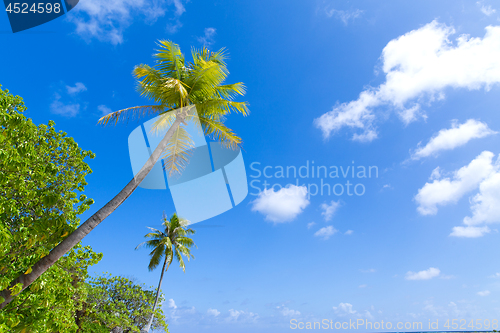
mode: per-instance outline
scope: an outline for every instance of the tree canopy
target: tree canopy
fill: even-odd
[[[155,298],[155,291],[152,286],[150,290],[142,285],[137,284],[133,281],[123,277],[117,276],[106,275],[98,277],[91,278],[87,285],[88,297],[82,309],[81,327],[83,332],[103,333],[107,333],[116,327],[120,327],[125,332],[138,332],[145,327],[149,319],[153,313],[152,309]],[[154,311],[154,320],[151,326],[155,329],[163,329],[168,332],[167,326],[163,312],[160,307]],[[160,295],[160,303],[164,300]]]
[[[54,121],[47,124],[36,125],[23,114],[27,109],[22,99],[4,90],[0,87],[0,289],[6,288],[15,277],[29,273],[34,263],[47,254],[80,224],[78,216],[88,209],[93,202],[84,195],[85,176],[92,172],[84,159],[94,157],[93,152],[82,150],[74,140],[62,131],[56,131]],[[121,327],[126,332],[137,332],[151,314],[154,292],[121,277],[107,277],[89,278],[88,268],[102,259],[102,254],[96,253],[89,247],[78,244],[37,279],[0,312],[0,332],[24,333],[29,332],[108,332],[115,327]],[[163,313],[159,309],[155,313],[155,327],[166,329]],[[15,295],[21,290],[17,284],[11,289]]]
[[[26,271],[77,227],[80,222],[78,216],[88,209],[94,201],[81,194],[86,184],[85,176],[91,173],[91,169],[84,160],[87,157],[94,158],[94,153],[82,150],[74,140],[62,131],[56,131],[54,122],[50,121],[48,125],[42,124],[37,126],[23,114],[26,108],[22,99],[0,88],[0,244],[0,288],[4,289],[16,277]]]

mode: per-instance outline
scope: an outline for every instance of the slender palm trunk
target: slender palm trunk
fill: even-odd
[[[149,333],[154,317],[154,312],[156,308],[158,301],[162,282],[164,274],[168,269],[172,261],[172,256],[171,256],[167,266],[167,257],[166,255],[165,259],[160,278],[159,284],[157,289],[155,301],[153,307],[151,316],[149,321],[145,328],[143,328],[142,332],[144,332]]]
[[[132,180],[110,201],[98,211],[89,218],[73,232],[53,249],[52,249],[48,255],[42,258],[32,267],[32,271],[28,274],[21,275],[11,282],[10,286],[0,292],[0,296],[5,299],[0,305],[1,310],[10,303],[15,295],[12,295],[10,289],[20,282],[22,286],[21,292],[25,289],[56,262],[60,258],[79,242],[108,216],[115,210],[129,197],[151,170],[160,157],[166,147],[174,132],[184,120],[187,114],[186,112],[177,112],[176,120],[172,125],[158,145],[146,163]]]

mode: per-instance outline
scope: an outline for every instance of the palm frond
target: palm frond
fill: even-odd
[[[182,257],[177,248],[175,250],[175,256],[179,263],[179,264],[185,274],[185,265]]]
[[[191,149],[194,145],[194,143],[190,137],[184,126],[179,126],[173,135],[163,153],[162,159],[164,159],[165,164],[164,166],[167,171],[168,169],[169,175],[177,174],[176,173],[180,174],[182,170],[186,167],[189,162],[189,157],[192,153]]]
[[[185,63],[184,56],[181,51],[178,45],[168,40],[161,40],[157,43],[160,48],[154,56],[157,60],[158,64],[158,68],[165,74],[178,79],[181,79]]]
[[[215,87],[215,90],[220,97],[225,99],[232,100],[239,95],[242,96],[246,93],[246,87],[242,82],[238,82],[238,83],[229,84],[225,85],[220,85]]]
[[[169,109],[168,107],[160,105],[146,105],[144,106],[140,106],[132,107],[124,109],[109,113],[109,114],[102,117],[98,120],[98,124],[107,125],[109,121],[114,121],[115,126],[119,121],[129,120],[138,117],[148,116],[154,114],[158,114],[163,112]]]
[[[153,249],[150,253],[151,258],[149,263],[148,268],[150,271],[154,270],[160,263],[162,257],[164,253],[164,245],[160,243],[158,246]]]
[[[149,253],[150,257],[150,261],[147,268],[151,271],[155,269],[160,263],[162,258],[170,264],[173,258],[175,257],[183,271],[185,271],[185,265],[183,256],[189,260],[195,257],[191,254],[190,249],[192,246],[196,246],[191,238],[187,237],[187,235],[194,234],[194,230],[186,227],[190,224],[188,220],[178,217],[176,213],[174,213],[169,220],[164,214],[163,216],[163,224],[166,230],[162,231],[154,228],[148,227],[153,232],[149,233],[145,236],[147,238],[154,237],[151,239],[138,245],[136,249],[145,245],[153,250]]]
[[[235,134],[232,130],[227,127],[222,123],[208,118],[204,118],[200,117],[200,121],[205,131],[205,135],[215,140],[220,142],[223,146],[227,148],[236,149],[240,145],[242,141],[240,137]]]
[[[168,128],[170,128],[175,121],[176,117],[176,116],[175,112],[168,112],[161,114],[158,118],[153,124],[151,128],[151,132],[155,134],[162,132]]]
[[[246,102],[238,102],[226,100],[219,98],[205,100],[197,104],[197,110],[200,116],[226,115],[233,112],[240,113],[245,116],[249,114],[248,103]]]
[[[190,87],[180,78],[174,77],[163,74],[160,70],[154,69],[147,65],[139,65],[134,68],[134,75],[138,81],[137,90],[143,96],[149,99],[153,99],[156,103],[169,106],[171,109],[175,108],[182,107],[188,104],[188,90]]]

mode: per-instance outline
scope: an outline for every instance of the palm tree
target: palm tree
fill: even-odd
[[[154,56],[157,64],[153,67],[142,64],[135,67],[133,73],[138,81],[137,89],[141,95],[153,101],[156,104],[132,107],[114,112],[100,119],[99,123],[106,125],[137,116],[163,115],[156,124],[157,129],[170,127],[146,163],[130,182],[111,200],[82,224],[73,232],[33,266],[30,274],[23,274],[11,282],[10,286],[0,293],[4,300],[0,305],[1,310],[14,298],[10,290],[16,290],[16,295],[26,288],[68,251],[79,242],[129,197],[151,170],[161,156],[166,157],[165,165],[170,173],[180,172],[186,161],[186,149],[189,145],[189,139],[180,124],[185,124],[185,120],[196,118],[200,121],[205,135],[219,141],[226,147],[235,148],[241,144],[241,140],[234,132],[224,125],[225,116],[233,112],[247,115],[249,111],[246,102],[235,102],[234,98],[245,93],[244,83],[223,84],[229,73],[225,61],[227,56],[224,48],[214,53],[205,48],[198,50],[192,49],[192,62],[187,62],[178,45],[170,41],[162,40],[158,42],[159,50]],[[21,290],[14,288],[17,284],[21,284]],[[191,112],[195,106],[197,113]]]
[[[174,255],[185,273],[185,266],[182,254],[189,260],[195,257],[191,254],[190,249],[194,244],[193,240],[187,236],[195,233],[194,229],[186,229],[190,221],[180,218],[174,213],[169,221],[165,215],[163,215],[163,221],[164,231],[159,230],[154,228],[148,227],[152,232],[145,235],[148,240],[138,245],[136,248],[137,249],[144,245],[152,249],[150,253],[151,258],[148,267],[149,271],[154,270],[160,263],[163,257],[163,266],[156,294],[156,298],[153,306],[151,318],[146,326],[142,331],[149,332],[151,326],[154,318],[154,312],[156,308],[164,274],[168,269],[172,262]]]

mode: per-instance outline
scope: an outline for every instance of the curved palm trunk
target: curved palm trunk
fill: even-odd
[[[159,284],[157,290],[156,296],[152,311],[151,317],[147,325],[146,326],[142,331],[143,332],[149,333],[154,317],[154,312],[156,308],[158,301],[162,282],[164,274],[168,269],[172,261],[172,256],[171,256],[167,266],[167,257],[166,255],[160,278]]]
[[[52,249],[48,255],[42,258],[32,267],[32,271],[28,274],[21,275],[11,282],[10,286],[0,292],[0,296],[4,298],[4,302],[0,304],[0,309],[2,309],[10,303],[15,295],[12,295],[9,289],[22,282],[22,291],[25,289],[50,267],[60,258],[79,242],[127,199],[133,192],[152,169],[166,147],[174,132],[184,120],[187,114],[186,112],[177,112],[176,119],[145,164],[137,174],[117,195],[98,211],[89,218],[73,232],[53,249]]]

